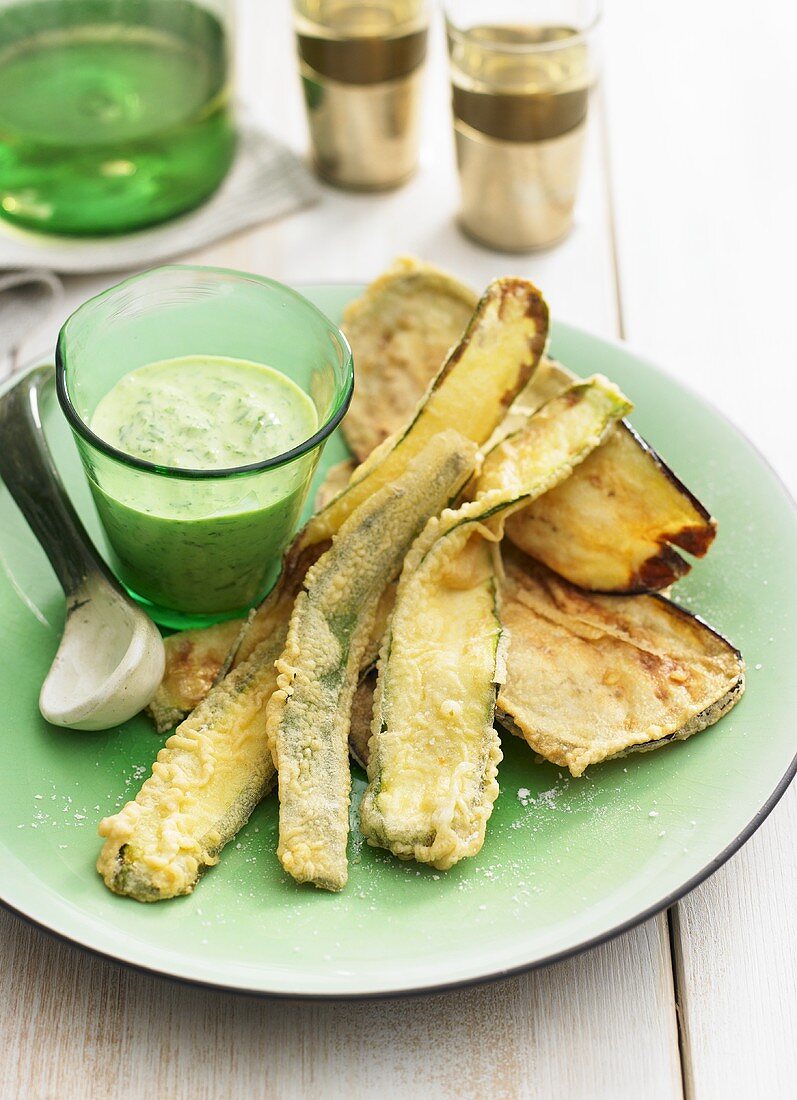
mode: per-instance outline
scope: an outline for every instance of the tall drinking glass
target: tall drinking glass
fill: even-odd
[[[80,235],[98,235],[125,232],[167,219],[198,205],[216,189],[231,164],[235,142],[230,110],[231,67],[229,54],[231,0],[0,0],[0,215],[12,223],[46,232]]]
[[[111,566],[128,591],[162,624],[177,627],[200,625],[242,613],[262,597],[279,574],[282,552],[295,530],[322,448],[348,407],[353,387],[352,359],[347,342],[335,326],[297,292],[265,278],[221,269],[174,265],[131,278],[84,304],[68,319],[59,336],[55,363],[58,400],[70,425],[109,545]],[[262,365],[279,372],[307,396],[315,409],[307,437],[288,451],[268,457],[247,451],[233,469],[172,468],[126,453],[99,436],[93,426],[98,405],[123,377],[144,366],[200,356],[242,361],[244,366]],[[221,413],[228,398],[221,385],[209,414],[214,420],[208,436],[224,430]],[[153,427],[161,434],[174,430],[178,413],[165,402]],[[202,425],[190,425],[191,436],[208,432]]]
[[[492,248],[515,252],[549,247],[564,237],[571,227],[580,174],[590,92],[597,73],[597,33],[600,17],[600,0],[492,0],[487,6],[480,0],[444,0],[451,71],[455,140],[461,187],[460,224],[469,235]]]
[[[417,165],[421,83],[426,52],[428,21],[427,0],[294,0],[295,23],[301,71],[310,128],[313,159],[320,176],[339,186],[359,190],[382,190],[398,186],[413,174]]]

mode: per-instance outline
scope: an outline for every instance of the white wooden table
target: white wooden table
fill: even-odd
[[[0,912],[0,1097],[4,1098],[135,1098],[452,1097],[660,1098],[775,1100],[797,1096],[797,872],[797,789],[792,788],[744,850],[670,912],[577,959],[489,987],[416,1000],[348,1005],[272,1003],[193,989],[134,973],[82,954]],[[795,287],[792,259],[797,238],[793,112],[797,97],[797,9],[781,0],[760,0],[755,7],[736,0],[609,0],[605,29],[605,82],[594,118],[576,230],[557,251],[527,258],[503,257],[469,244],[452,224],[456,195],[442,39],[433,41],[421,174],[402,191],[383,197],[354,197],[327,190],[319,207],[203,251],[201,260],[248,269],[291,282],[370,279],[398,253],[412,253],[445,266],[475,285],[509,271],[530,277],[543,288],[556,316],[605,334],[624,336],[708,398],[744,429],[795,491]],[[263,125],[301,151],[307,142],[285,0],[240,0],[240,92]],[[72,280],[66,304],[19,354],[20,360],[50,346],[66,311],[99,287],[96,279]]]

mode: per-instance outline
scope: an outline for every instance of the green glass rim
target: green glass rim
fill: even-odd
[[[351,403],[354,387],[354,370],[351,346],[342,331],[327,318],[314,304],[293,288],[264,276],[216,266],[171,264],[159,266],[130,277],[86,300],[66,319],[59,332],[55,351],[56,391],[60,408],[73,431],[98,451],[123,465],[163,477],[185,480],[218,480],[233,476],[242,476],[280,468],[311,452],[324,443],[341,422]],[[119,291],[155,274],[166,271],[205,272],[253,281],[286,294],[318,317],[338,339],[344,356],[345,383],[330,415],[314,434],[293,448],[264,460],[239,466],[216,469],[192,469],[159,465],[121,451],[97,435],[79,414],[70,397],[67,383],[66,344],[69,326],[85,308],[98,304]]]

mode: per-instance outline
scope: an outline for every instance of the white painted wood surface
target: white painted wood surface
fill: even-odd
[[[0,913],[0,1097],[270,1097],[340,1096],[630,1098],[784,1098],[794,1094],[797,949],[792,916],[796,890],[797,794],[792,793],[748,847],[679,907],[673,925],[676,959],[671,959],[666,915],[580,958],[499,985],[429,999],[343,1006],[267,1003],[173,985],[92,959]],[[796,85],[784,62],[797,34],[794,15],[775,0],[759,3],[753,27],[745,5],[706,0],[699,10],[686,0],[608,0],[605,114],[612,161],[607,165],[600,127],[593,127],[576,230],[557,251],[529,258],[501,257],[465,241],[452,222],[457,200],[440,35],[432,54],[421,174],[394,196],[354,197],[327,190],[319,207],[206,250],[201,260],[256,270],[287,281],[364,280],[379,272],[396,253],[410,252],[448,267],[477,286],[508,270],[531,277],[544,289],[558,316],[611,336],[620,331],[730,412],[797,486],[791,426],[783,410],[792,378],[790,268],[781,262],[795,223],[787,153]],[[301,151],[306,137],[285,3],[239,0],[240,86],[249,109],[262,123]],[[20,351],[18,361],[51,347],[62,316],[54,316]],[[62,314],[109,280],[73,280]],[[746,57],[751,38],[768,17],[770,31],[760,53]],[[683,1048],[679,1050],[672,971],[675,965]],[[621,289],[622,315],[615,292],[615,264]]]
[[[751,437],[797,496],[797,464],[793,410],[796,395],[793,251],[797,241],[797,204],[794,199],[797,156],[791,117],[797,97],[794,45],[797,40],[797,7],[774,0],[762,0],[753,7],[735,0],[671,0],[665,5],[649,0],[609,0],[607,17],[605,86],[620,288],[626,337],[711,400]],[[794,1097],[797,1093],[797,937],[794,914],[797,903],[797,790],[794,786],[751,842],[710,880],[676,907],[674,935],[686,1092],[699,1100]]]

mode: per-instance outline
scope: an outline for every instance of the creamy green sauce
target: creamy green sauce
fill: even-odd
[[[256,602],[277,575],[282,551],[296,527],[320,451],[315,451],[275,470],[205,479],[167,476],[114,463],[100,467],[89,481],[121,581],[136,595],[152,602],[154,617],[169,625],[183,625],[179,615],[209,617],[240,611]],[[123,452],[162,467],[224,471],[277,456],[307,440],[318,428],[316,409],[310,398],[280,371],[252,362],[212,356],[193,356],[149,364],[127,374],[100,401],[90,424],[96,434]]]
[[[288,451],[312,435],[318,427],[315,407],[309,397],[283,374],[267,366],[248,361],[209,356],[191,356],[149,364],[127,374],[100,400],[90,425],[98,436],[125,453],[164,466],[192,469],[226,469],[261,461]]]

